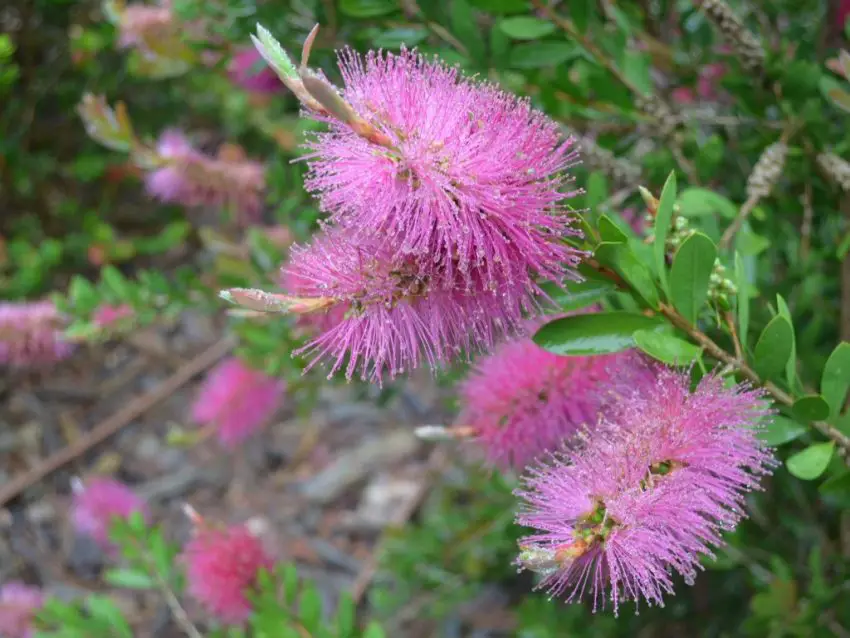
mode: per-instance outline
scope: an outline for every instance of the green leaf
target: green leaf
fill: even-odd
[[[845,494],[850,493],[850,470],[846,470],[842,472],[830,477],[821,484],[818,491],[823,494]]]
[[[534,17],[530,16],[518,16],[502,19],[499,23],[500,30],[510,37],[519,40],[533,40],[544,37],[555,32],[556,28],[552,22]]]
[[[793,455],[786,460],[786,465],[790,473],[796,477],[805,480],[813,480],[821,476],[826,469],[832,457],[834,450],[835,443],[831,441],[811,445],[802,451]]]
[[[600,236],[603,242],[616,243],[626,243],[628,240],[628,236],[619,228],[615,222],[610,219],[607,215],[601,215],[598,224],[598,228]]]
[[[768,378],[773,377],[782,371],[791,355],[793,332],[791,326],[783,316],[777,314],[767,325],[762,332],[756,344],[754,353],[755,359],[753,364],[756,371],[763,377]]]
[[[672,335],[643,329],[636,331],[633,335],[634,341],[639,349],[655,359],[670,365],[687,365],[700,356],[701,348]]]
[[[397,3],[393,0],[340,0],[339,7],[340,11],[346,16],[354,18],[370,18],[385,15],[394,12],[397,8]]]
[[[667,329],[667,324],[661,319],[634,313],[618,311],[588,315],[578,315],[557,319],[543,326],[534,336],[534,342],[546,350],[564,356],[607,354],[622,351],[635,346],[633,334],[640,330],[660,330]]]
[[[749,283],[747,279],[741,255],[736,252],[735,257],[735,274],[736,286],[738,291],[737,296],[738,335],[745,353],[747,352],[747,346],[749,326]]]
[[[850,112],[850,93],[840,88],[830,88],[827,92],[828,97],[833,103],[835,105],[846,112]]]
[[[777,304],[779,315],[785,318],[791,327],[791,351],[790,356],[786,364],[786,378],[792,391],[799,389],[796,366],[797,361],[796,344],[796,337],[793,326],[793,320],[790,311],[784,299],[781,295],[777,294]]]
[[[486,57],[486,47],[481,28],[476,21],[474,10],[466,0],[452,0],[450,16],[452,31],[466,48],[472,61],[479,65],[483,65]]]
[[[337,626],[338,634],[337,638],[347,638],[354,635],[354,631],[356,623],[356,606],[349,595],[343,594],[340,599],[337,612]]]
[[[116,300],[124,300],[128,297],[129,283],[117,268],[113,266],[107,266],[101,270],[101,278],[103,283],[110,292],[115,296]]]
[[[110,635],[116,638],[133,638],[132,631],[118,606],[108,597],[104,595],[91,595],[86,598],[85,605],[94,618],[104,621],[110,627]]]
[[[373,621],[368,625],[363,634],[363,638],[385,638],[386,635],[384,631],[377,623],[378,622]]]
[[[87,315],[97,307],[100,301],[99,295],[94,285],[85,278],[79,275],[74,275],[71,281],[69,289],[69,296],[75,310],[82,314]]]
[[[156,585],[152,578],[147,573],[140,570],[125,568],[114,568],[106,571],[104,577],[107,583],[117,587],[146,590],[145,589],[153,589]]]
[[[564,310],[577,310],[591,305],[599,301],[606,295],[615,289],[614,283],[610,281],[587,279],[581,282],[568,282],[565,290],[553,283],[547,283],[542,286],[543,290]]]
[[[579,52],[578,48],[572,43],[564,41],[543,41],[517,45],[511,50],[510,61],[510,67],[516,69],[529,69],[555,66],[578,56]]]
[[[601,171],[595,171],[590,173],[586,182],[585,187],[586,192],[585,199],[585,204],[588,209],[592,211],[596,210],[600,205],[608,199],[609,194],[609,190],[606,177]]]
[[[655,219],[654,230],[654,248],[656,268],[661,282],[662,290],[669,296],[666,269],[666,242],[671,226],[677,186],[675,172],[671,171],[663,187]]]
[[[526,13],[532,9],[528,0],[470,0],[470,4],[479,9],[490,13],[507,14]]]
[[[304,588],[301,595],[299,603],[299,616],[303,624],[308,631],[315,632],[320,627],[322,619],[322,600],[321,595],[316,587],[313,583],[308,583]]]
[[[681,214],[686,217],[695,217],[718,214],[728,218],[734,218],[737,214],[737,207],[731,200],[710,190],[696,187],[686,188],[679,196],[678,201]]]
[[[820,389],[822,395],[830,407],[830,414],[832,418],[838,416],[842,410],[850,384],[850,342],[841,342],[830,355],[823,370]]]
[[[780,415],[776,415],[772,419],[764,428],[758,432],[759,438],[769,446],[779,446],[794,440],[806,433],[807,429],[806,427],[790,419]]]
[[[829,404],[819,395],[810,395],[800,398],[795,401],[792,407],[792,411],[795,417],[806,422],[820,421],[829,418]]]
[[[676,251],[669,277],[669,288],[671,300],[676,308],[691,324],[695,324],[698,314],[704,303],[708,292],[709,280],[713,270],[717,252],[714,242],[704,234],[697,232],[686,239]]]
[[[657,308],[659,303],[658,293],[651,273],[640,261],[628,245],[619,243],[604,242],[598,245],[593,255],[603,264],[611,268],[621,275],[629,284],[645,301],[651,308]]]
[[[647,94],[651,93],[653,88],[650,72],[652,66],[650,55],[642,53],[630,47],[625,47],[621,61],[623,74],[639,89]]]

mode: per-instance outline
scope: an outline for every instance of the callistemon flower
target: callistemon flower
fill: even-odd
[[[570,601],[579,601],[589,592],[595,607],[604,605],[609,597],[615,611],[623,600],[662,605],[664,595],[673,593],[673,573],[679,573],[689,585],[698,573],[701,555],[713,557],[712,548],[721,543],[721,532],[732,529],[743,515],[742,504],[745,493],[758,487],[760,479],[773,465],[772,457],[757,436],[760,420],[770,412],[761,392],[742,386],[726,387],[718,376],[706,376],[692,393],[688,374],[661,369],[655,382],[622,399],[605,423],[589,437],[584,447],[570,450],[530,470],[523,489],[516,493],[525,501],[517,522],[539,532],[520,541],[519,564],[545,575],[540,586]]]
[[[194,536],[184,549],[181,558],[186,567],[188,593],[201,604],[213,617],[226,624],[236,624],[244,622],[251,615],[252,607],[247,594],[255,587],[261,569],[272,570],[274,561],[261,542],[244,524],[220,529],[202,521],[195,529]]]
[[[121,321],[128,319],[134,315],[132,307],[127,304],[113,305],[105,304],[98,307],[93,314],[92,320],[94,324],[102,328],[108,328]]]
[[[577,234],[563,203],[575,193],[564,189],[569,182],[563,171],[578,160],[571,140],[562,140],[558,125],[524,101],[489,85],[463,78],[458,70],[404,49],[400,54],[371,53],[364,59],[348,49],[339,56],[345,86],[341,94],[347,104],[380,135],[365,135],[355,126],[326,116],[330,131],[317,134],[309,144],[309,176],[304,185],[318,196],[321,206],[335,222],[366,238],[379,234],[386,237],[396,256],[410,256],[429,265],[438,264],[450,277],[455,270],[468,280],[478,276],[488,282],[538,276],[559,281],[571,274],[579,253],[563,242],[564,237]]]
[[[31,638],[35,633],[33,621],[35,615],[43,605],[44,599],[43,591],[36,587],[13,581],[0,586],[0,636],[7,638]]]
[[[541,454],[554,451],[584,428],[596,425],[604,405],[612,400],[610,382],[613,375],[624,375],[624,368],[638,368],[643,366],[638,356],[631,352],[589,357],[555,355],[541,348],[528,337],[500,345],[492,354],[480,359],[461,386],[460,395],[462,407],[458,420],[460,425],[471,429],[487,460],[503,469],[509,468],[522,469]]]
[[[132,3],[121,9],[119,16],[119,33],[117,43],[120,48],[138,47],[146,48],[148,43],[175,36],[177,26],[169,3],[155,4]]]
[[[228,67],[228,75],[233,83],[251,92],[265,94],[278,93],[285,88],[276,73],[265,64],[260,54],[254,47],[239,50],[232,58]]]
[[[219,443],[228,450],[234,448],[267,423],[280,406],[286,386],[284,381],[270,377],[260,371],[250,367],[235,356],[221,362],[206,378],[192,407],[192,417],[197,423],[214,426]]]
[[[358,239],[346,230],[332,229],[317,236],[309,246],[293,246],[290,261],[284,268],[282,280],[293,288],[285,290],[295,306],[303,306],[303,312],[336,313],[325,330],[295,354],[312,354],[315,361],[328,359],[332,362],[331,375],[343,367],[349,380],[359,369],[361,378],[380,383],[385,372],[391,377],[418,366],[423,359],[433,369],[461,353],[488,348],[508,332],[520,328],[523,310],[532,309],[533,300],[524,285],[505,285],[493,292],[479,281],[477,289],[446,280],[440,269],[425,270],[412,257],[397,259],[387,242],[374,237]],[[339,307],[345,310],[340,318]]]
[[[109,538],[110,528],[115,519],[127,519],[135,512],[139,512],[147,520],[149,516],[149,511],[144,501],[128,486],[111,478],[99,477],[90,480],[84,484],[75,480],[73,487],[72,518],[77,531],[90,537],[105,550],[113,550],[114,546]]]
[[[243,221],[255,220],[262,208],[265,185],[265,169],[260,163],[247,159],[241,151],[231,146],[223,146],[216,157],[208,156],[194,149],[189,141],[177,130],[169,130],[162,134],[156,146],[156,151],[162,162],[161,166],[150,171],[145,178],[147,190],[154,197],[166,203],[180,204],[189,207],[205,206],[230,209]]]
[[[17,367],[41,366],[64,359],[73,351],[73,345],[64,339],[61,329],[61,317],[54,303],[50,301],[37,301],[39,302],[0,303],[0,364]]]

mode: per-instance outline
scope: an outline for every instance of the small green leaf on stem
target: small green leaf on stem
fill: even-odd
[[[633,339],[640,350],[657,360],[669,365],[688,365],[699,357],[701,353],[701,348],[675,336],[668,334],[644,329],[636,331],[633,335]]]
[[[805,480],[814,480],[821,476],[826,469],[832,457],[834,451],[835,443],[831,441],[811,445],[805,449],[793,455],[787,459],[786,465],[790,473],[796,477]]]
[[[809,395],[795,400],[792,409],[794,416],[802,421],[807,422],[820,421],[829,418],[830,409],[828,404],[821,395]]]
[[[758,432],[759,438],[765,443],[770,446],[779,446],[794,440],[806,433],[807,429],[806,427],[791,419],[777,414],[764,428]]]
[[[823,397],[829,405],[831,418],[838,417],[844,405],[850,385],[850,342],[841,342],[830,355],[823,370],[820,389]]]
[[[543,348],[556,354],[570,356],[607,354],[622,351],[635,346],[634,333],[640,330],[660,330],[667,329],[667,323],[660,319],[635,313],[618,311],[588,315],[578,315],[557,319],[543,326],[534,336],[534,341]]]
[[[663,291],[669,295],[666,268],[666,242],[671,226],[674,206],[677,194],[676,175],[672,171],[664,184],[655,217],[654,234],[654,248],[656,267]]]
[[[753,364],[756,371],[762,376],[768,378],[776,376],[784,369],[791,354],[793,333],[791,325],[784,316],[776,315],[767,325],[762,332],[756,344],[754,353],[755,357]]]
[[[686,239],[676,252],[669,277],[669,288],[671,300],[676,308],[691,324],[695,324],[700,310],[704,303],[708,292],[709,282],[714,266],[717,253],[716,247],[709,237],[701,233],[695,233]]]

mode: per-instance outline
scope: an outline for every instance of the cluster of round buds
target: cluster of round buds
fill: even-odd
[[[832,153],[820,153],[817,157],[817,162],[822,171],[844,191],[846,192],[850,191],[850,163],[838,156]]]
[[[668,104],[655,95],[650,94],[638,96],[635,102],[637,108],[651,119],[660,136],[666,138],[673,134],[679,126],[681,122],[680,117],[672,110]]]
[[[600,171],[617,184],[623,186],[629,186],[640,180],[641,173],[640,167],[625,159],[616,156],[609,150],[600,146],[593,140],[587,137],[577,137],[578,145],[582,154],[583,163],[591,169]]]
[[[744,69],[752,73],[760,73],[764,70],[765,58],[765,52],[760,39],[745,27],[740,19],[729,6],[722,0],[702,0],[702,7],[707,17],[732,47],[735,53],[739,58]]]
[[[766,148],[756,163],[747,181],[746,189],[747,199],[756,200],[768,197],[780,178],[788,155],[788,146],[785,141],[781,140]]]

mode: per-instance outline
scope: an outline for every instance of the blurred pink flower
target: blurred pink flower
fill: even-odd
[[[610,400],[612,374],[624,374],[624,368],[642,365],[640,357],[631,352],[589,357],[555,355],[538,346],[530,338],[504,343],[491,354],[479,360],[460,388],[462,409],[458,418],[458,425],[471,427],[488,461],[504,470],[510,467],[520,470],[543,454],[556,451],[578,433],[594,429],[605,406]]]
[[[7,638],[30,638],[36,634],[33,624],[33,618],[44,603],[44,596],[41,590],[36,587],[13,581],[0,586],[0,636]]]
[[[677,87],[671,91],[671,97],[675,103],[689,105],[696,102],[696,97],[694,91],[690,87],[680,86],[682,87]]]
[[[183,134],[175,130],[169,130],[162,134],[157,145],[157,153],[164,161],[164,166],[152,170],[146,174],[145,181],[148,193],[163,202],[193,207],[207,206],[220,209],[231,209],[238,218],[245,222],[255,220],[261,212],[265,185],[265,170],[262,164],[248,159],[233,147],[222,147],[217,157],[210,157],[195,150]]]
[[[134,47],[146,48],[149,42],[155,41],[173,36],[176,26],[170,3],[154,4],[133,3],[125,6],[120,15],[119,30],[117,43],[120,49]]]
[[[255,586],[261,569],[272,570],[274,562],[261,541],[243,525],[220,529],[204,524],[196,529],[195,535],[184,549],[181,559],[186,564],[187,587],[189,594],[220,622],[228,624],[240,624],[247,620],[253,609],[247,595]]]
[[[712,547],[722,544],[721,533],[734,528],[743,516],[743,495],[759,487],[760,479],[774,464],[771,453],[756,436],[762,419],[771,413],[761,391],[742,386],[726,387],[720,377],[706,376],[692,392],[689,373],[660,368],[655,381],[612,405],[609,421],[581,446],[530,470],[518,495],[525,503],[517,522],[538,532],[521,540],[519,564],[544,574],[540,587],[576,603],[589,591],[595,607],[604,606],[609,597],[615,611],[624,599],[662,606],[664,594],[672,594],[672,573],[679,573],[689,585],[701,568],[701,556],[713,557]]]
[[[713,63],[703,66],[700,70],[697,85],[697,94],[702,99],[712,101],[716,101],[719,96],[718,83],[727,72],[727,66],[723,63]]]
[[[90,480],[85,484],[75,482],[72,506],[72,516],[74,525],[77,531],[90,537],[104,550],[112,551],[115,547],[109,538],[110,527],[115,519],[127,519],[133,512],[140,512],[147,521],[149,517],[149,511],[145,503],[131,488],[116,480],[103,477],[97,477]]]
[[[413,259],[429,273],[438,268],[446,281],[489,286],[515,282],[522,286],[535,276],[559,281],[572,277],[580,254],[562,239],[578,233],[564,202],[574,195],[566,170],[579,160],[572,139],[562,139],[559,125],[524,101],[493,86],[465,78],[457,69],[403,49],[400,54],[372,52],[364,58],[348,49],[339,56],[345,87],[341,94],[359,115],[391,142],[385,148],[370,141],[339,120],[328,119],[329,131],[315,134],[306,159],[310,170],[305,186],[319,197],[320,204],[334,223],[350,230],[355,240],[385,238],[392,260]]]
[[[200,424],[213,425],[220,443],[224,448],[233,449],[266,424],[281,405],[286,386],[284,381],[270,377],[248,366],[238,358],[232,357],[221,362],[206,378],[192,407],[192,419]]]
[[[247,47],[238,51],[232,58],[228,67],[228,75],[233,83],[251,92],[266,94],[280,93],[285,87],[276,74],[264,61],[262,57],[254,47]]]
[[[127,304],[115,305],[103,304],[96,309],[93,316],[93,322],[98,326],[102,328],[108,327],[116,322],[134,316],[133,308]]]
[[[16,302],[0,303],[0,364],[16,367],[43,366],[63,359],[70,355],[73,350],[73,345],[65,340],[61,328],[62,324],[61,317],[54,303],[46,300],[35,302]]]

